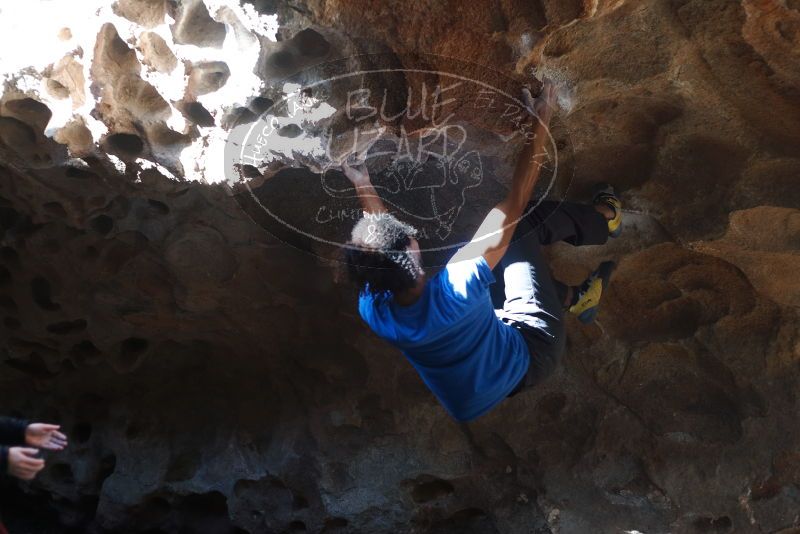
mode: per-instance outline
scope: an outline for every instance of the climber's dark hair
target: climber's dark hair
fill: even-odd
[[[418,278],[424,272],[408,248],[412,238],[417,235],[417,229],[402,222],[388,213],[379,214],[365,214],[356,224],[352,232],[351,239],[346,245],[344,251],[344,259],[349,277],[362,290],[376,294],[387,292],[398,293],[415,286]]]

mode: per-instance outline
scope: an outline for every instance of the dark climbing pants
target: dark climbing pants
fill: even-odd
[[[519,329],[527,344],[531,359],[528,372],[511,394],[515,394],[525,388],[539,383],[553,371],[564,349],[565,335],[563,318],[564,304],[568,289],[566,285],[553,279],[540,246],[563,241],[575,246],[604,244],[608,238],[608,229],[606,219],[595,210],[594,206],[567,202],[543,201],[520,221],[507,251],[493,272],[497,281],[491,288],[497,315],[505,322]]]

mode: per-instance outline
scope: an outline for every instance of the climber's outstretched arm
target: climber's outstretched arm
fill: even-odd
[[[533,102],[529,92],[525,93],[526,104],[534,111],[538,118],[533,140],[527,142],[518,158],[510,190],[505,198],[492,209],[481,224],[472,240],[458,251],[450,261],[450,263],[483,256],[490,268],[494,268],[506,252],[519,220],[530,198],[540,174],[541,167],[547,162],[546,142],[548,135],[547,129],[554,110],[555,100],[555,90],[552,82],[546,79],[540,96]]]
[[[358,168],[353,168],[344,160],[342,167],[344,173],[354,186],[357,192],[359,200],[365,213],[371,214],[384,213],[388,211],[380,197],[371,182],[370,176],[365,164],[361,164]]]

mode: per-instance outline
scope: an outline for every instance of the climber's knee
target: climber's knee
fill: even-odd
[[[565,349],[565,334],[562,326],[551,331],[545,336],[533,329],[522,328],[521,331],[528,347],[530,355],[529,369],[526,375],[525,386],[529,387],[540,383],[549,377],[556,369]]]

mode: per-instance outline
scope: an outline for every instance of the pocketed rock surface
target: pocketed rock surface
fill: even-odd
[[[120,0],[91,2],[80,17],[51,13],[36,24],[17,6],[1,6],[0,25],[15,21],[16,47],[3,46],[0,100],[0,388],[3,413],[59,422],[72,440],[68,451],[46,455],[47,467],[12,507],[0,505],[8,525],[26,532],[189,532],[642,533],[796,532],[800,505],[800,307],[800,4],[795,0],[412,0],[203,1]],[[330,109],[311,120],[280,123],[281,144],[266,162],[231,173],[224,156],[226,141],[298,87],[315,84],[337,64],[352,72],[392,66],[388,75],[362,81],[400,110],[409,97],[406,88],[424,81],[431,87],[456,72],[514,95],[541,74],[558,81],[560,109],[552,129],[561,160],[549,196],[587,202],[596,183],[611,182],[620,190],[626,209],[623,236],[602,247],[549,246],[554,273],[565,282],[579,283],[600,260],[619,262],[596,323],[584,326],[569,316],[567,350],[557,372],[540,388],[515,396],[475,422],[460,426],[448,417],[402,355],[371,334],[357,315],[355,290],[340,275],[332,248],[266,220],[255,199],[268,200],[328,240],[346,239],[358,204],[352,196],[337,200],[321,225],[319,174],[335,164],[321,150],[326,141],[346,155],[348,86],[333,86]],[[444,194],[445,200],[466,199],[446,233],[451,241],[468,236],[507,184],[521,141],[507,120],[463,106],[470,95],[467,85],[454,88],[445,111],[470,135],[465,147],[482,153],[487,180],[477,189]],[[389,126],[387,138],[425,131],[425,118],[404,117]],[[389,163],[377,159],[370,167],[378,175]]]

